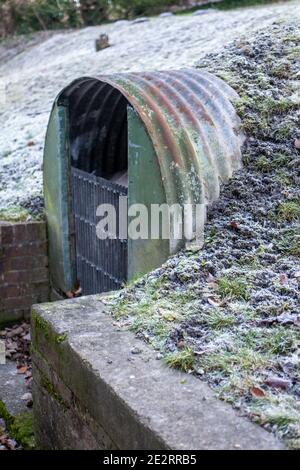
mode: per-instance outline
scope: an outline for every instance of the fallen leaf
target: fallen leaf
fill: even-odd
[[[27,142],[27,146],[30,147],[35,145],[35,142],[32,140],[31,140]]]
[[[294,324],[295,320],[295,316],[287,313],[284,313],[277,317],[278,324],[279,323],[283,325],[292,324]]]
[[[184,340],[180,340],[177,344],[177,348],[179,349],[183,349],[185,347],[185,343]]]
[[[171,312],[167,312],[163,314],[163,318],[168,321],[172,322],[172,321],[176,320],[177,316],[176,318],[176,315]]]
[[[236,231],[240,230],[239,229],[239,226],[237,221],[232,220],[229,225],[231,229],[235,230]]]
[[[216,282],[211,282],[207,284],[207,287],[210,289],[216,289],[218,285]]]
[[[288,278],[286,274],[282,273],[280,275],[279,281],[281,285],[283,285],[287,283],[288,282]]]
[[[207,282],[209,283],[216,282],[216,280],[214,276],[210,273],[209,273],[207,277]]]
[[[256,398],[260,398],[265,396],[265,393],[261,388],[257,387],[251,387],[250,390],[251,395]]]
[[[267,385],[274,388],[279,388],[285,390],[291,385],[291,382],[288,380],[278,377],[271,377],[269,378],[268,378],[263,382]]]
[[[4,444],[4,446],[6,442],[8,437],[6,434],[2,434],[4,435],[0,435],[0,444]]]
[[[23,367],[18,368],[17,373],[20,374],[25,374],[25,373],[27,370],[27,366],[23,366]]]
[[[74,293],[71,291],[67,291],[65,294],[67,298],[74,298]]]
[[[22,395],[21,400],[26,401],[32,400],[32,394],[28,392],[29,393],[24,393],[26,394]]]
[[[207,348],[206,350],[196,351],[194,351],[194,355],[199,356],[200,356],[208,352],[209,351]]]
[[[272,325],[278,321],[278,317],[271,317],[267,318],[264,318],[258,321],[257,320],[257,325],[262,326],[268,326]]]
[[[221,302],[212,297],[208,297],[207,300],[210,305],[215,306],[220,306],[221,304]]]
[[[15,336],[18,336],[23,333],[23,328],[19,327],[15,328],[8,332],[6,336],[8,337],[6,338],[11,338]]]
[[[16,342],[12,341],[9,341],[9,339],[6,343],[6,348],[9,350],[14,350],[16,351],[18,346]]]
[[[74,291],[75,298],[76,297],[77,297],[81,296],[82,292],[82,288],[80,287]]]
[[[294,325],[298,327],[299,329],[300,327],[300,315],[298,315],[294,321]]]
[[[15,440],[11,439],[7,439],[6,443],[5,444],[10,450],[14,450],[17,446],[17,444]]]

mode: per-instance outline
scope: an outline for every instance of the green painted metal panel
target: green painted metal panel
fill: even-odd
[[[158,160],[151,140],[137,112],[132,108],[128,106],[128,208],[133,204],[144,204],[147,208],[149,214],[151,209],[151,204],[162,204],[166,203],[166,199]],[[144,274],[161,265],[169,257],[169,240],[157,239],[159,240],[133,240],[128,238],[128,280]]]
[[[196,222],[193,208],[195,204],[209,205],[218,198],[221,183],[226,182],[241,165],[241,148],[244,138],[240,130],[240,121],[231,102],[239,96],[226,84],[204,70],[184,69],[179,71],[151,72],[94,77],[83,77],[73,82],[61,92],[53,108],[47,135],[44,161],[46,210],[48,222],[51,274],[55,287],[65,292],[73,289],[76,277],[75,271],[74,242],[70,182],[70,125],[74,132],[72,149],[77,151],[73,144],[80,143],[82,161],[75,163],[79,168],[89,172],[99,170],[98,176],[104,176],[101,171],[108,168],[117,170],[120,154],[124,165],[126,152],[119,153],[120,145],[124,141],[126,102],[123,107],[121,98],[125,98],[131,106],[128,110],[128,128],[129,140],[128,151],[129,207],[135,204],[144,204],[150,212],[151,204],[190,205],[189,213],[184,218],[190,233]],[[184,246],[186,240],[190,244],[189,237],[184,234],[181,240],[170,239],[166,240],[149,238],[149,233],[146,239],[128,240],[128,280],[162,265],[168,256]],[[175,234],[179,219],[172,217],[169,224],[170,234]],[[126,141],[122,148],[126,150]]]
[[[74,288],[75,278],[75,264],[72,259],[72,247],[74,243],[70,228],[70,177],[69,138],[67,109],[62,106],[58,106],[55,101],[51,114],[48,126],[45,144],[43,169],[44,175],[44,193],[49,245],[49,259],[51,279],[54,288],[64,292],[70,291]]]

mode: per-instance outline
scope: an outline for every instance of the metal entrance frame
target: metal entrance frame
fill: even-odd
[[[136,203],[148,206],[152,204],[168,204],[168,206],[188,204],[191,208],[184,220],[190,234],[196,223],[192,209],[196,203],[205,207],[218,199],[220,191],[220,184],[228,181],[234,171],[241,167],[241,147],[245,138],[240,130],[240,122],[232,102],[239,97],[227,84],[204,70],[184,69],[175,71],[116,74],[108,76],[82,77],[74,81],[60,92],[54,103],[47,130],[44,155],[44,192],[48,232],[50,273],[52,286],[57,292],[66,293],[76,290],[76,233],[72,204],[74,196],[72,188],[73,168],[112,182],[116,180],[113,175],[128,170],[128,207]],[[189,243],[189,239],[171,237],[167,240],[163,239],[128,240],[127,279],[130,280],[159,266],[171,255]],[[171,217],[169,222],[171,234],[175,233],[174,226],[176,219]]]
[[[76,168],[72,167],[71,171],[73,202],[73,211],[75,235],[75,250],[77,278],[80,284],[81,291],[83,295],[87,295],[102,292],[119,289],[127,278],[127,240],[118,238],[112,239],[99,239],[96,235],[97,218],[96,214],[97,208],[100,204],[110,204],[114,206],[116,211],[116,221],[119,221],[119,196],[127,196],[127,188]]]
[[[127,110],[129,103],[119,91],[108,84],[98,82],[87,78],[82,87],[75,84],[63,98],[67,100],[70,131],[71,189],[72,197],[71,212],[74,222],[74,250],[76,261],[76,280],[83,295],[87,295],[119,289],[127,278],[127,240],[109,238],[102,240],[97,237],[96,228],[99,219],[96,215],[97,207],[101,204],[111,204],[115,209],[117,223],[119,219],[119,196],[127,196],[127,188],[113,181],[117,174],[127,171],[128,163]]]

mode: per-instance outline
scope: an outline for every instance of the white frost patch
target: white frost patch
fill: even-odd
[[[255,33],[256,29],[266,28],[274,21],[279,19],[300,17],[300,6],[298,0],[274,5],[223,12],[214,12],[201,16],[173,16],[166,18],[155,18],[148,22],[137,24],[117,22],[113,24],[62,33],[58,33],[49,39],[19,54],[0,66],[0,127],[0,209],[15,204],[25,198],[42,192],[42,164],[43,146],[47,123],[52,104],[59,91],[74,79],[84,75],[94,75],[106,73],[151,70],[176,69],[186,66],[192,66],[208,53],[218,51],[227,43],[248,32]],[[104,32],[109,35],[111,47],[96,53],[94,43],[99,34]],[[5,81],[5,97],[2,96]]]

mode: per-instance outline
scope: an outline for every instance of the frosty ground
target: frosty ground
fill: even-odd
[[[205,233],[204,248],[196,253],[185,251],[168,260],[162,267],[128,287],[109,300],[120,328],[128,328],[154,347],[168,366],[189,372],[210,383],[219,397],[231,403],[244,414],[285,440],[290,448],[300,448],[300,262],[300,154],[299,149],[300,93],[300,21],[276,22],[266,30],[260,30],[253,36],[240,38],[217,54],[208,55],[197,64],[222,77],[238,91],[240,98],[235,104],[242,119],[242,127],[248,137],[243,149],[243,169],[236,173],[230,182],[222,187],[220,200],[210,208]]]
[[[119,22],[112,24],[61,33],[41,34],[25,39],[23,44],[15,40],[0,44],[0,89],[1,94],[0,121],[1,125],[0,142],[0,210],[22,205],[30,209],[35,216],[40,212],[42,189],[42,158],[44,139],[48,119],[52,104],[59,91],[72,80],[82,75],[95,75],[102,73],[179,68],[183,66],[192,66],[208,53],[221,50],[224,45],[243,34],[252,34],[259,28],[267,29],[275,19],[294,18],[300,15],[300,5],[298,1],[292,1],[256,8],[249,8],[226,11],[214,11],[198,16],[188,15],[154,18],[144,23]],[[108,33],[112,47],[96,53],[94,40],[103,32]],[[26,213],[16,210],[17,217],[26,217]]]

